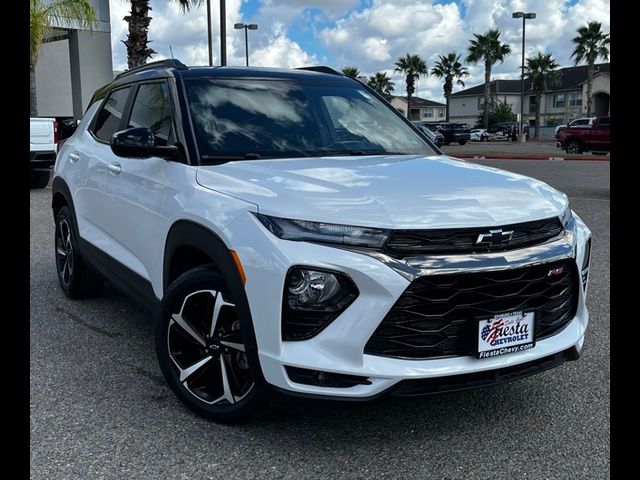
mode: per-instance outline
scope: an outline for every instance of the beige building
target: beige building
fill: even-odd
[[[45,39],[41,47],[36,68],[36,81],[38,117],[70,117],[81,118],[94,92],[99,88],[110,82],[113,78],[109,4],[109,0],[90,0],[98,20],[91,31],[79,29],[75,20],[62,21],[53,28],[50,36]]]
[[[561,78],[559,86],[548,84],[541,98],[541,126],[551,123],[563,124],[573,119],[586,115],[587,109],[586,93],[587,85],[587,65],[560,69]],[[484,83],[452,94],[450,102],[450,121],[474,125],[483,111],[484,99]],[[596,116],[606,116],[610,114],[610,63],[596,64],[592,85],[592,114]],[[500,101],[510,104],[514,113],[520,113],[521,90],[521,80],[493,80],[490,85],[492,102]],[[536,98],[531,89],[531,81],[525,81],[525,95],[524,116],[525,124],[533,127],[535,123],[535,104]]]
[[[411,97],[411,116],[409,119],[413,121],[431,121],[436,122],[440,121],[444,122],[446,117],[446,105],[441,103],[436,102],[418,97]],[[407,118],[407,98],[400,96],[393,96],[390,101],[391,104]]]

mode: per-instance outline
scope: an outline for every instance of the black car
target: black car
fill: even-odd
[[[442,133],[444,140],[444,145],[448,145],[453,142],[456,142],[461,145],[465,145],[470,139],[470,131],[465,124],[453,123],[440,123],[436,124],[426,124],[432,131],[434,130]]]

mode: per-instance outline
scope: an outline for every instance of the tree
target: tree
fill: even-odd
[[[130,69],[146,64],[147,60],[153,56],[156,52],[152,49],[148,47],[148,30],[151,19],[148,14],[151,9],[150,4],[150,0],[131,0],[131,10],[130,15],[123,17],[128,24],[128,31],[127,40],[123,41],[127,50],[127,57],[128,69]],[[178,2],[183,13],[189,11],[192,6],[200,6],[205,0],[169,0]]]
[[[55,0],[50,3],[46,3],[42,0],[30,0],[30,116],[37,116],[37,97],[35,73],[40,47],[55,25],[62,24],[72,18],[79,27],[91,29],[96,21],[96,14],[89,0]]]
[[[575,61],[575,66],[582,62],[586,62],[588,66],[587,73],[587,116],[591,116],[592,96],[591,98],[592,86],[592,81],[594,73],[596,60],[600,57],[605,61],[609,59],[609,54],[610,34],[603,33],[601,29],[601,23],[596,21],[591,21],[588,24],[577,29],[578,35],[571,40],[575,46],[572,56]]]
[[[550,54],[544,54],[539,51],[535,57],[527,58],[525,69],[525,77],[532,82],[532,87],[536,100],[535,123],[535,132],[533,138],[537,139],[539,137],[540,119],[540,111],[541,97],[547,83],[551,86],[558,86],[561,78],[561,73],[556,70],[559,66]]]
[[[386,73],[382,72],[377,72],[376,74],[370,77],[367,83],[369,87],[373,89],[383,96],[387,97],[391,96],[394,90],[394,82],[388,77]]]
[[[498,29],[491,29],[483,34],[474,34],[475,39],[470,40],[470,44],[467,51],[466,61],[473,64],[483,62],[485,68],[484,101],[484,111],[483,109],[484,121],[483,128],[488,128],[489,122],[490,88],[492,66],[498,62],[503,62],[505,57],[511,53],[511,48],[508,44],[500,42],[500,33]]]
[[[342,68],[342,73],[347,76],[352,78],[357,79],[361,74],[357,67],[349,66],[344,66],[346,67]]]
[[[407,118],[411,120],[411,98],[415,90],[415,81],[422,75],[428,75],[429,71],[426,62],[418,55],[414,55],[407,53],[404,57],[400,57],[395,63],[395,67],[394,72],[397,72],[405,74],[406,89],[407,97]]]
[[[467,68],[460,63],[460,55],[457,55],[456,52],[451,52],[445,56],[439,56],[439,60],[431,70],[431,74],[444,80],[443,88],[446,101],[446,122],[449,122],[449,116],[450,98],[452,93],[453,83],[455,79],[457,85],[464,87],[465,85],[462,78],[469,75]]]
[[[512,106],[505,101],[498,101],[492,105],[489,114],[489,125],[492,125],[496,123],[511,122],[515,122],[517,118],[516,114],[512,111]],[[475,128],[485,128],[483,126],[485,121],[484,114],[480,114],[476,123]]]

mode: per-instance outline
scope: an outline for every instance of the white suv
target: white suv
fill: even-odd
[[[95,295],[105,278],[156,313],[156,347],[160,366],[170,387],[188,407],[207,418],[228,422],[243,420],[262,410],[269,398],[300,397],[339,400],[368,400],[383,394],[419,395],[499,383],[551,368],[580,355],[588,320],[585,302],[590,253],[590,231],[569,207],[567,196],[534,179],[446,157],[373,90],[326,67],[289,70],[249,68],[190,68],[168,59],[126,72],[96,94],[77,130],[59,151],[52,183],[56,262],[60,286],[71,299]]]

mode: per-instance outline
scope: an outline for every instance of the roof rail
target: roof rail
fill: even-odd
[[[130,74],[137,73],[141,71],[148,70],[156,68],[174,68],[180,70],[185,70],[189,68],[184,64],[178,60],[174,59],[165,59],[145,64],[126,71],[119,74],[114,78],[117,79],[126,76]]]
[[[317,72],[330,74],[344,76],[344,73],[338,71],[332,68],[325,66],[310,66],[306,67],[299,67],[295,69],[302,70],[313,71]]]

